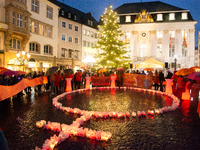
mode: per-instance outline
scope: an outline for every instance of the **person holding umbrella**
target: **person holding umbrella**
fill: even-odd
[[[54,73],[50,75],[51,89],[51,94],[54,95],[55,94],[54,91],[54,85],[56,80],[54,79],[56,78]]]

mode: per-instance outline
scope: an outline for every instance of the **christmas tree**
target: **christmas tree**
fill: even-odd
[[[120,30],[119,31],[120,26],[117,22],[117,18],[116,14],[118,14],[112,10],[112,6],[109,6],[109,8],[106,8],[104,13],[105,14],[101,16],[101,20],[103,23],[103,25],[99,25],[100,29],[99,34],[100,36],[98,37],[97,48],[100,48],[99,53],[96,57],[97,63],[100,68],[112,68],[123,67],[127,69],[129,67],[130,59],[130,58],[125,56],[125,55],[128,51],[124,50],[126,49],[126,43],[122,40],[119,39],[124,35],[124,32]]]

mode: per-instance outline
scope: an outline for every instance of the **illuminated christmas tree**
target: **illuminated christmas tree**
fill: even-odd
[[[109,6],[109,8],[106,8],[104,13],[105,14],[101,16],[101,20],[103,23],[103,25],[99,25],[100,29],[99,34],[100,36],[98,37],[97,48],[99,48],[99,53],[96,57],[97,63],[100,68],[112,68],[123,67],[127,69],[129,66],[130,62],[130,58],[125,56],[125,55],[128,51],[124,50],[126,49],[126,43],[122,40],[119,39],[124,35],[124,32],[120,30],[119,31],[120,26],[117,22],[117,18],[116,14],[118,14],[112,10],[112,6]]]

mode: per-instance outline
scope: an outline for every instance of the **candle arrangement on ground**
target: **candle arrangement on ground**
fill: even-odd
[[[56,123],[58,122],[52,122],[43,120],[36,122],[36,126],[39,128],[43,128],[49,130],[51,130],[55,132],[59,132],[58,136],[55,135],[46,140],[45,141],[42,147],[42,150],[49,150],[54,149],[55,146],[65,140],[71,135],[76,136],[86,137],[91,139],[94,140],[94,139],[103,141],[107,141],[111,138],[112,134],[112,133],[108,132],[92,130],[87,128],[82,128],[83,122],[85,122],[92,118],[125,118],[125,117],[129,118],[130,116],[134,117],[138,116],[139,117],[153,116],[156,115],[161,114],[164,112],[175,110],[179,105],[180,102],[178,98],[173,95],[158,91],[129,87],[122,87],[120,88],[126,90],[126,89],[139,91],[142,92],[149,92],[147,93],[162,95],[167,96],[173,99],[172,104],[171,106],[167,106],[153,110],[148,110],[147,113],[144,110],[135,112],[134,111],[130,113],[130,112],[126,111],[125,113],[121,112],[104,112],[90,111],[82,110],[78,108],[73,108],[62,106],[62,105],[58,100],[69,94],[76,92],[83,92],[87,90],[92,90],[101,89],[99,90],[108,89],[115,89],[112,87],[95,87],[95,88],[76,90],[64,93],[52,99],[53,104],[56,108],[69,113],[81,115],[79,119],[78,117],[71,125]],[[40,150],[40,148],[36,147],[35,150]],[[115,88],[118,89],[118,87]]]

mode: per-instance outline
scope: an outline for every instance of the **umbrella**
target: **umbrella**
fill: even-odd
[[[98,71],[98,73],[102,73],[107,71],[107,69],[101,69]]]
[[[120,67],[116,69],[118,70],[116,71],[124,71],[127,70],[122,67]]]
[[[0,74],[4,72],[10,70],[4,67],[0,67]]]
[[[65,68],[64,73],[66,73],[68,74],[72,72],[72,69],[66,69]]]
[[[0,74],[3,75],[19,75],[19,73],[15,71],[9,70],[7,71],[6,71]]]
[[[58,70],[58,67],[54,66],[50,68],[46,71],[46,76],[49,76],[54,73]]]
[[[15,71],[19,73],[17,74],[28,74],[24,71],[23,71],[17,70],[19,71]]]
[[[194,70],[196,69],[192,69],[185,68],[181,69],[175,73],[177,76],[185,76],[190,74],[196,71]]]
[[[198,72],[199,73],[195,76],[200,77],[200,73]]]
[[[195,75],[199,74],[199,72],[196,72],[189,74],[186,78],[194,80],[200,80],[200,77],[199,77]]]
[[[153,69],[151,68],[146,68],[143,70],[149,71],[153,71]]]
[[[196,69],[194,70],[199,72],[200,71],[200,67],[196,66],[192,67],[189,68],[191,69]]]

